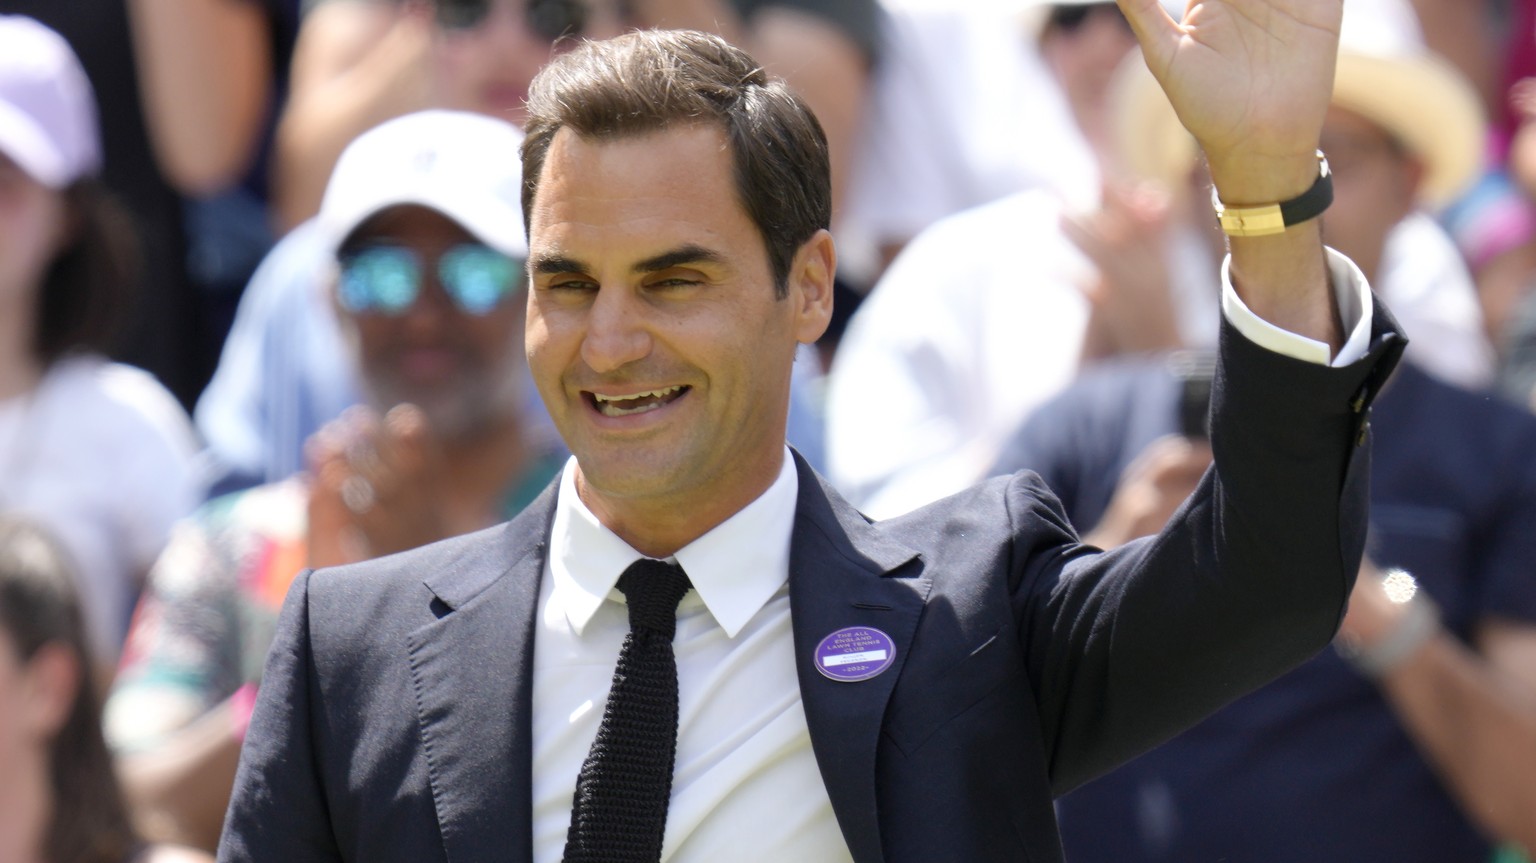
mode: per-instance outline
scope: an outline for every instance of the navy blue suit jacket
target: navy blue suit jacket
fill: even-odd
[[[1403,345],[1381,307],[1369,357],[1343,370],[1307,364],[1266,352],[1225,328],[1212,405],[1216,465],[1179,517],[1157,537],[1106,554],[1080,544],[1056,500],[1032,473],[991,481],[897,519],[871,524],[799,461],[800,492],[790,548],[790,596],[800,684],[814,752],[843,834],[856,861],[1060,861],[1052,799],[1170,736],[1312,655],[1333,636],[1358,565],[1366,520],[1367,406]],[[527,861],[531,855],[530,685],[535,615],[555,499],[553,487],[517,518],[501,527],[355,566],[302,574],[288,595],[244,752],[220,854],[222,861]],[[816,642],[834,630],[859,624],[882,629],[897,643],[894,667],[862,683],[829,681],[812,667]]]

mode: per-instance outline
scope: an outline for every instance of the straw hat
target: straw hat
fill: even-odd
[[[1346,0],[1332,104],[1358,114],[1382,126],[1425,164],[1425,176],[1418,193],[1422,203],[1432,208],[1446,204],[1473,181],[1480,170],[1486,131],[1482,108],[1476,93],[1460,72],[1425,47],[1417,18],[1405,0]],[[1163,92],[1137,52],[1123,63],[1111,88],[1112,135],[1116,151],[1131,175],[1162,181],[1173,187],[1181,186],[1196,158],[1196,144],[1179,122]]]

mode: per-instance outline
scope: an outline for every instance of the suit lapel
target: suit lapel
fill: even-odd
[[[424,582],[436,597],[437,620],[411,633],[407,642],[420,727],[442,839],[448,861],[531,860],[531,697],[534,626],[556,485],[552,486],[502,530],[496,552],[426,576]]]
[[[878,533],[857,511],[826,487],[797,455],[800,489],[790,554],[790,595],[798,676],[813,749],[843,835],[856,862],[875,863],[884,859],[880,840],[875,781],[876,751],[886,706],[900,673],[931,584],[920,572],[918,554]],[[835,682],[816,669],[816,648],[823,638],[837,630],[855,626],[879,629],[896,645],[893,665],[877,676],[857,682]]]

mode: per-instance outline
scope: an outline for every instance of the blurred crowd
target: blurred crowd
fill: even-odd
[[[1206,424],[1224,247],[1200,156],[1143,64],[1115,3],[1077,0],[132,0],[0,0],[0,863],[203,859],[214,851],[273,627],[289,582],[302,568],[368,559],[492,525],[516,513],[552,480],[568,457],[529,379],[523,347],[526,240],[519,155],[527,85],[544,63],[576,42],[652,26],[710,30],[745,48],[813,107],[829,140],[840,268],[834,330],[797,360],[788,440],[873,518],[895,516],[1002,472],[1036,470],[1059,495],[1083,540],[1107,549],[1159,530],[1212,462]],[[1335,184],[1323,237],[1358,267],[1413,341],[1375,408],[1371,540],[1336,647],[1137,761],[1058,800],[1066,858],[1075,861],[1521,861],[1536,839],[1536,0],[1347,0],[1333,103],[1320,145]]]

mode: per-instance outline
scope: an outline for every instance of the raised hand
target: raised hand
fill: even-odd
[[[1192,0],[1182,23],[1173,22],[1157,0],[1116,0],[1139,39],[1146,62],[1182,121],[1204,150],[1217,193],[1225,205],[1242,207],[1275,204],[1300,196],[1319,178],[1315,153],[1332,90],[1344,0]],[[1232,238],[1230,275],[1237,293],[1253,312],[1273,325],[1338,349],[1344,338],[1329,283],[1318,220],[1312,219],[1272,236]]]
[[[1229,203],[1264,203],[1303,192],[1317,175],[1313,155],[1331,95],[1343,4],[1339,0],[1194,0],[1183,24],[1174,23],[1157,0],[1118,0],[1140,43],[1148,66],[1161,85],[1184,125],[1197,138],[1211,163],[1213,178]]]

